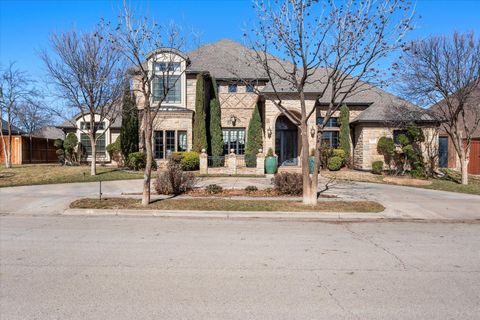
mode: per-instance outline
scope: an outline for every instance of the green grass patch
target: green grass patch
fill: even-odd
[[[53,164],[39,164],[37,165],[27,165],[17,166],[7,169],[4,167],[0,167],[0,187],[7,187],[27,185],[53,184],[58,183],[88,182],[103,181],[134,179],[139,179],[143,178],[143,172],[134,172],[121,170],[116,168],[102,167],[97,167],[97,176],[90,176],[90,166],[64,166]]]
[[[207,178],[218,177],[235,177],[254,178],[265,178],[265,175],[247,174],[200,174],[199,172],[195,172],[194,175],[197,177],[203,177]]]
[[[469,185],[463,185],[455,181],[448,180],[444,179],[429,179],[432,183],[431,185],[421,186],[416,186],[418,187],[428,189],[456,192],[469,194],[480,195],[480,184],[479,180],[469,179]]]
[[[140,199],[124,198],[106,198],[101,200],[88,198],[74,201],[70,204],[70,208],[95,209],[127,209],[180,210],[219,211],[264,211],[273,212],[277,211],[290,212],[381,212],[385,209],[381,204],[371,201],[356,201],[320,200],[316,206],[310,206],[304,205],[299,201],[248,200],[218,199],[207,198],[197,199],[188,199],[182,198],[157,200],[153,202],[148,206],[142,206]]]

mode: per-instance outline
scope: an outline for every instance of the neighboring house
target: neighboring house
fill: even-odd
[[[229,40],[222,40],[203,46],[186,54],[175,51],[168,51],[176,56],[176,63],[173,68],[179,75],[175,86],[168,94],[167,99],[163,102],[154,125],[154,157],[159,161],[165,160],[170,152],[190,150],[192,143],[193,119],[195,108],[197,74],[203,74],[207,82],[205,96],[207,102],[211,99],[211,76],[216,79],[221,107],[221,121],[224,143],[224,155],[233,149],[236,154],[244,154],[249,122],[255,105],[258,102],[262,118],[263,134],[263,148],[266,152],[270,147],[278,157],[280,166],[287,169],[298,167],[301,150],[299,131],[278,109],[268,98],[274,94],[273,89],[259,67],[249,59],[248,49],[239,43]],[[377,152],[377,141],[382,136],[393,136],[400,123],[414,122],[425,128],[425,133],[434,134],[437,123],[420,108],[373,86],[366,86],[345,102],[350,110],[353,161],[355,169],[370,170],[372,161],[384,159]],[[316,101],[315,97],[320,88],[313,85],[306,87],[307,105],[308,110],[315,108],[316,117],[312,117],[309,124],[310,147],[314,147],[316,139],[316,122],[321,121],[325,113],[327,100]],[[282,96],[283,103],[290,110],[300,112],[300,103],[288,86],[278,82],[275,86]],[[334,114],[322,138],[330,147],[338,147],[339,140],[338,114]],[[157,59],[156,65],[148,61],[150,71],[161,72],[165,64]],[[155,81],[153,90],[157,95],[163,91],[161,81]],[[151,54],[161,58],[168,49],[161,49]],[[143,102],[141,96],[137,94],[137,105],[141,112]],[[133,86],[139,86],[139,81],[134,78]],[[318,69],[318,76],[321,76],[322,69]],[[255,88],[262,93],[257,96]]]
[[[46,163],[57,162],[58,158],[55,151],[54,142],[55,138],[51,138],[35,133],[31,138],[20,129],[12,125],[12,164],[17,165],[32,163]],[[2,121],[4,140],[3,138],[3,143],[8,144],[8,138],[7,121],[1,120]],[[5,164],[5,155],[3,151],[3,145],[0,145],[0,163]]]
[[[449,168],[457,170],[460,170],[460,161],[453,144],[445,129],[442,124],[440,127],[439,138],[439,166],[445,168]],[[468,174],[473,174],[480,175],[480,125],[478,125],[472,135],[472,139],[468,169]],[[467,116],[465,117],[467,120],[466,126],[472,129],[475,124],[475,117],[473,114],[480,115],[480,86],[479,84],[466,104]],[[430,110],[438,113],[438,110],[445,101],[440,101],[439,103],[430,107]],[[464,125],[463,121],[460,121],[460,127],[461,129]],[[471,112],[472,116],[468,116],[469,112]]]
[[[106,150],[106,146],[114,142],[120,134],[121,122],[121,114],[114,118],[113,124],[109,122],[112,120],[106,119],[102,122],[100,122],[100,115],[95,115],[95,123],[98,128],[97,132],[98,138],[96,145],[97,161],[107,162],[111,161],[110,156]],[[76,115],[73,119],[65,121],[57,127],[65,132],[65,136],[69,133],[74,133],[82,147],[85,154],[83,154],[83,161],[91,161],[92,151],[88,134],[88,129],[90,125],[90,115]]]

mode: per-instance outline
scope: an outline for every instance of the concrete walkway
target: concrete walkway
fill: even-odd
[[[330,184],[324,194],[336,195],[339,199],[350,200],[371,200],[379,202],[387,208],[379,217],[396,219],[469,220],[480,220],[480,196],[408,187],[369,183],[337,181]],[[98,197],[99,183],[80,183],[0,188],[0,213],[37,215],[42,214],[61,214],[73,200],[85,197]],[[269,178],[230,178],[201,178],[197,186],[203,186],[214,183],[226,188],[244,188],[249,185],[254,185],[260,188],[271,187]],[[123,193],[139,193],[142,189],[142,180],[127,180],[125,181],[111,181],[102,183],[103,197],[119,196]],[[300,215],[323,215],[327,218],[328,214],[304,213]],[[325,188],[326,179],[320,183],[321,189]],[[220,212],[214,213],[232,216],[232,213]],[[353,213],[346,213],[342,215],[348,217]],[[246,214],[252,217],[252,212]],[[210,216],[212,216],[212,212],[207,212]],[[332,213],[334,217],[339,213]]]

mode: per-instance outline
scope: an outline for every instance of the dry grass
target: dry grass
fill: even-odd
[[[143,209],[166,210],[188,210],[211,211],[262,211],[303,212],[380,212],[385,209],[381,204],[371,201],[324,201],[320,200],[319,204],[315,206],[305,206],[299,201],[281,201],[259,200],[243,200],[221,199],[180,199],[182,198],[160,200],[153,202],[147,207],[143,207],[139,199],[125,198],[107,198],[102,200],[96,199],[82,199],[72,202],[70,208],[97,209]]]
[[[2,167],[0,169],[0,187],[6,187],[26,185],[52,184],[57,183],[85,182],[104,181],[132,179],[140,179],[144,176],[142,172],[131,172],[120,170],[115,168],[97,167],[97,176],[90,176],[90,166],[62,166],[54,164],[39,164],[37,165],[29,165],[15,166],[9,169]]]
[[[469,176],[469,185],[462,185],[459,183],[460,179],[459,173],[448,169],[448,177],[436,179],[423,180],[431,182],[431,184],[421,185],[419,183],[411,182],[411,180],[419,180],[417,179],[410,179],[409,177],[397,178],[395,183],[387,181],[384,181],[385,176],[381,175],[375,175],[369,172],[350,170],[342,170],[335,172],[325,170],[321,173],[323,177],[334,178],[340,180],[379,183],[392,184],[437,190],[471,194],[480,195],[480,178],[477,176]]]

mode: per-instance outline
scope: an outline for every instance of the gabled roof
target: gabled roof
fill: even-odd
[[[12,124],[11,126],[12,134],[15,135],[21,135],[25,133],[19,128]],[[3,134],[8,134],[8,122],[2,119],[1,118],[2,124],[2,128]]]
[[[75,127],[74,123],[79,119],[80,119],[82,115],[81,113],[77,113],[75,116],[70,119],[66,120],[56,127],[62,129],[74,129]],[[115,111],[118,113],[114,121],[109,128],[114,129],[120,129],[122,124],[122,114],[121,110],[118,110],[119,109],[121,109],[120,105],[115,107],[118,111]]]
[[[467,120],[467,124],[471,129],[474,124],[475,116],[468,117],[469,113],[474,114],[480,112],[480,81],[472,93],[467,101],[466,100],[465,108],[467,115],[465,118]],[[445,106],[445,100],[443,100],[433,105],[428,109],[432,112],[435,113],[438,117],[442,118],[442,113],[439,109]],[[478,125],[476,129],[472,134],[472,138],[480,138],[480,125]],[[440,133],[446,133],[443,127]],[[459,127],[463,127],[463,122],[461,122]],[[459,120],[462,121],[462,119]]]

